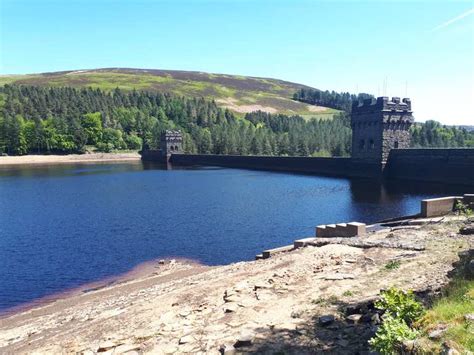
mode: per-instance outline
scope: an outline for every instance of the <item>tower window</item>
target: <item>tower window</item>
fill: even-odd
[[[373,150],[375,148],[375,144],[373,139],[370,139],[369,144],[369,149]]]
[[[365,146],[365,140],[363,139],[359,141],[359,150],[364,150]]]
[[[397,141],[394,142],[394,147],[395,149],[399,148],[399,142]]]

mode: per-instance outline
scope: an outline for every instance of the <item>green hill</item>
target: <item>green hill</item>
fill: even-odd
[[[330,108],[305,104],[291,99],[294,93],[301,88],[309,88],[308,86],[276,79],[186,71],[115,68],[69,71],[24,75],[8,75],[0,76],[0,85],[9,83],[48,86],[93,87],[111,91],[117,87],[127,90],[137,89],[141,90],[167,92],[190,97],[204,97],[210,99],[214,99],[219,106],[227,108],[240,115],[245,113],[259,110],[271,113],[281,113],[291,115],[298,114],[304,117],[331,118],[339,111]]]

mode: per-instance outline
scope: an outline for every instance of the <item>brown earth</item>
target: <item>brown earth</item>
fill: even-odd
[[[338,244],[311,246],[275,255],[270,259],[212,267],[173,261],[157,262],[141,274],[119,283],[88,292],[79,292],[62,299],[0,319],[0,353],[28,353],[137,354],[206,353],[217,354],[221,351],[248,353],[351,353],[368,351],[367,340],[372,336],[379,321],[378,315],[371,307],[371,302],[382,289],[394,286],[423,293],[434,293],[446,284],[453,262],[458,261],[458,252],[471,248],[474,244],[473,236],[463,236],[458,233],[462,221],[454,217],[420,224],[380,230],[358,238],[334,239]]]
[[[137,153],[92,153],[88,154],[80,154],[58,155],[35,155],[13,156],[0,156],[0,166],[21,165],[47,164],[70,163],[95,162],[122,161],[135,161],[140,159],[142,157]]]

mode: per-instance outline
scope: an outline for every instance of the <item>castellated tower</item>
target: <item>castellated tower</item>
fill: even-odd
[[[181,131],[165,130],[167,131],[162,132],[160,140],[161,155],[168,157],[172,154],[183,154],[183,139]]]
[[[387,160],[389,154],[392,149],[405,148],[410,148],[410,134],[409,129],[414,120],[411,109],[411,100],[405,97],[401,102],[399,97],[393,97],[391,101],[386,97],[379,97],[376,99],[367,99],[362,102],[354,102],[352,108],[351,122],[352,130],[352,158],[376,163],[381,162],[383,165]]]

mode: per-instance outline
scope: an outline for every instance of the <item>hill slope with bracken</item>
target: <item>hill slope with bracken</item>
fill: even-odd
[[[291,99],[294,93],[301,88],[309,88],[308,86],[276,79],[187,71],[117,68],[69,71],[23,75],[8,75],[0,76],[0,84],[18,84],[52,86],[94,87],[111,91],[117,87],[126,90],[141,90],[167,92],[179,95],[214,99],[219,106],[227,108],[238,114],[242,114],[259,110],[271,113],[298,114],[307,117],[330,118],[338,111],[330,108],[305,104]]]

